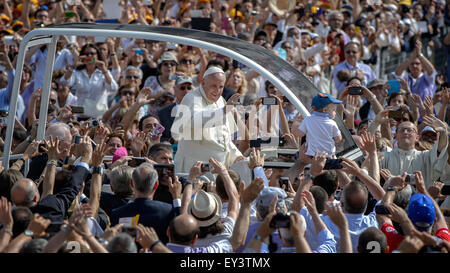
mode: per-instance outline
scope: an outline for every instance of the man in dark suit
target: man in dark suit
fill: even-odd
[[[81,155],[81,161],[76,164],[69,181],[62,186],[57,193],[53,193],[53,189],[52,187],[51,192],[41,199],[38,188],[34,182],[27,178],[23,178],[16,183],[11,190],[11,198],[14,205],[28,207],[33,213],[37,213],[44,218],[51,220],[51,224],[47,230],[52,235],[58,232],[60,227],[67,215],[67,211],[75,198],[80,191],[83,183],[86,179],[89,173],[89,165],[92,155],[92,147],[89,136],[85,136],[79,144],[76,145],[76,154]],[[48,167],[58,164],[53,160],[49,160],[47,163]]]
[[[168,239],[166,232],[170,222],[173,218],[180,214],[181,204],[181,183],[177,180],[169,185],[173,198],[173,205],[154,200],[152,200],[158,186],[158,174],[151,163],[143,163],[133,171],[131,183],[134,190],[134,194],[135,200],[128,204],[113,210],[111,217],[111,225],[113,226],[119,223],[124,223],[125,226],[134,226],[139,223],[145,226],[154,228],[158,236],[163,243],[167,243]]]
[[[175,118],[176,110],[176,106],[181,103],[182,100],[187,93],[193,90],[193,82],[190,76],[182,75],[184,76],[177,76],[174,89],[175,93],[176,102],[165,107],[158,111],[158,116],[161,123],[165,129],[161,138],[161,142],[165,141],[169,141],[171,137],[171,128]]]

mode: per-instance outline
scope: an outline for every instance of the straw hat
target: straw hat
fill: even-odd
[[[206,227],[211,225],[215,223],[220,217],[222,209],[222,204],[220,199],[218,195],[213,193],[206,192],[202,190],[195,194],[194,198],[190,202],[188,208],[188,213],[195,217],[198,222],[200,227]]]

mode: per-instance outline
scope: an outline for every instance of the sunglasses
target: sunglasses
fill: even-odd
[[[176,66],[176,62],[163,62],[162,65],[167,66]]]
[[[133,94],[133,92],[131,91],[122,91],[121,94],[121,96],[128,96],[128,95],[132,96]]]
[[[192,86],[182,86],[181,85],[180,90],[184,91],[187,90],[192,90]]]
[[[128,75],[127,74],[126,79],[139,79],[139,76],[135,75]]]
[[[192,64],[195,62],[193,60],[189,59],[183,59],[181,62],[181,63],[186,64]]]

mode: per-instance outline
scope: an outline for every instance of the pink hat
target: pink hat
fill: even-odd
[[[124,147],[120,147],[116,149],[113,156],[112,162],[114,162],[119,159],[125,156],[128,156],[128,153],[126,148]]]

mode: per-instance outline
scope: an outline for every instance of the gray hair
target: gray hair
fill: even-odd
[[[132,178],[134,183],[135,190],[141,193],[150,193],[153,189],[158,179],[158,174],[156,170],[154,168],[152,164],[148,163],[144,163],[139,166],[140,167],[135,168],[132,174]]]
[[[71,142],[72,141],[72,137],[71,130],[70,126],[64,123],[58,122],[56,123],[50,124],[47,128],[45,134],[45,138],[48,139],[51,135],[54,139],[57,135],[59,139],[60,140],[64,140],[62,141]]]
[[[112,240],[108,242],[107,249],[109,253],[137,253],[137,247],[135,243],[133,238],[128,234],[122,232],[115,236]]]
[[[110,182],[113,192],[117,195],[128,195],[132,194],[132,189],[130,185],[130,181],[131,181],[134,168],[125,165],[121,165],[116,167],[112,169],[108,176],[110,180]]]
[[[42,252],[48,243],[49,242],[45,239],[41,238],[36,238],[38,239],[34,239],[24,244],[20,250],[19,253],[42,253]]]
[[[328,15],[328,18],[326,19],[330,20],[331,16],[338,14],[339,15],[343,17],[343,13],[337,10],[333,10],[335,11],[331,11]]]
[[[137,72],[140,80],[141,79],[143,78],[143,73],[141,69],[131,65],[129,66],[127,66],[123,73],[123,77],[126,77],[127,72],[131,70],[133,70]]]

